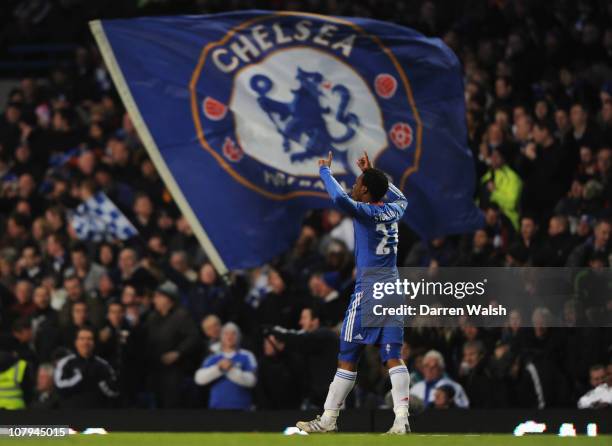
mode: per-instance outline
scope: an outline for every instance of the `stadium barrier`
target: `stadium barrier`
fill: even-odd
[[[86,428],[101,427],[111,432],[249,432],[280,432],[289,426],[293,426],[297,420],[312,419],[317,413],[313,411],[298,411],[294,410],[245,412],[200,410],[125,410],[0,411],[0,425],[66,425],[80,431]],[[425,433],[511,433],[528,421],[546,424],[545,433],[558,434],[562,426],[573,428],[580,435],[586,435],[588,425],[596,424],[599,434],[612,434],[609,410],[468,410],[452,409],[437,411],[430,411],[411,417],[411,424],[414,432]],[[348,410],[343,412],[339,422],[339,430],[346,432],[383,432],[393,423],[393,413],[389,410]]]

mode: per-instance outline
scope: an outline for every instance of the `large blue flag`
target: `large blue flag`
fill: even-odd
[[[427,38],[413,30],[381,21],[284,12],[249,11],[215,15],[145,18],[91,22],[91,27],[120,94],[157,169],[215,265],[222,271],[259,265],[287,248],[296,237],[305,210],[331,205],[318,175],[317,160],[331,150],[334,154],[333,174],[348,188],[359,173],[355,160],[366,150],[377,167],[388,173],[409,199],[405,220],[424,238],[473,230],[481,224],[481,215],[473,202],[474,168],[467,140],[461,67],[456,55],[438,39]]]

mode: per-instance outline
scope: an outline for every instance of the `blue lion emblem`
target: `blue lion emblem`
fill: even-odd
[[[356,134],[356,127],[361,126],[358,116],[353,113],[348,113],[347,108],[351,98],[350,92],[346,86],[339,84],[334,86],[331,91],[340,97],[340,102],[334,118],[345,127],[344,133],[340,136],[335,137],[330,134],[323,116],[331,112],[331,108],[321,106],[320,98],[324,95],[320,88],[324,79],[322,74],[315,72],[308,72],[298,67],[296,78],[300,84],[298,90],[291,90],[294,96],[292,102],[286,103],[272,99],[268,95],[274,85],[273,81],[267,76],[260,74],[252,76],[250,83],[251,89],[258,94],[257,100],[259,105],[273,123],[277,131],[283,137],[283,148],[286,153],[290,153],[292,148],[292,143],[300,144],[305,134],[307,138],[305,145],[305,151],[297,153],[291,153],[290,159],[292,163],[323,156],[331,149],[336,158],[349,170],[346,151],[339,151],[334,145],[347,142]]]

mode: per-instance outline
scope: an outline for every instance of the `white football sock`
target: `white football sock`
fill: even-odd
[[[409,401],[409,397],[410,375],[405,365],[401,365],[389,369],[389,374],[392,386],[391,391],[396,419],[408,417]]]
[[[322,418],[322,422],[327,425],[328,424],[335,421],[338,416],[340,408],[342,407],[346,398],[355,385],[357,373],[341,369],[337,369],[336,374],[330,386],[324,406],[324,412]]]

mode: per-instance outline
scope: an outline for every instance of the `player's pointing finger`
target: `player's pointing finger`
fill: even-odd
[[[367,163],[367,165],[370,165],[370,161],[368,156],[367,151],[364,150],[364,157]]]

